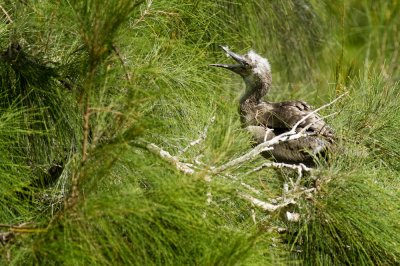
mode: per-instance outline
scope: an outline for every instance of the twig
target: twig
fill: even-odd
[[[152,0],[148,0],[146,6],[145,10],[141,12],[141,16],[130,25],[130,27],[134,28],[136,26],[141,22],[144,21],[145,17],[149,14],[151,13],[150,10],[151,6],[153,1]]]
[[[302,175],[302,171],[311,171],[312,169],[302,164],[296,165],[292,165],[288,164],[271,162],[264,164],[256,169],[261,169],[264,167],[287,168],[297,170],[299,174],[299,176],[296,183],[291,182],[292,188],[290,191],[287,184],[284,184],[283,196],[279,198],[280,204],[271,204],[256,198],[248,194],[240,192],[238,194],[240,197],[248,201],[255,206],[267,212],[274,212],[291,204],[296,204],[295,199],[299,198],[301,195],[315,191],[314,188],[303,190],[299,192],[299,183]],[[177,157],[162,149],[153,143],[150,143],[145,146],[151,152],[159,156],[164,160],[170,163],[178,170],[187,175],[191,175],[196,174],[192,164],[180,162]],[[240,185],[250,190],[254,193],[260,195],[260,191],[241,181]],[[212,193],[210,187],[206,195],[207,199],[206,201],[208,205],[212,203]],[[297,221],[300,217],[297,213],[295,218],[287,216],[288,221]],[[211,176],[207,174],[204,178],[207,182],[211,182]],[[235,181],[238,181],[237,177],[226,175]],[[211,172],[215,174],[216,173],[215,169],[211,168]],[[254,221],[256,217],[252,216]],[[218,171],[222,171],[220,167]],[[279,200],[275,200],[276,203]]]
[[[189,143],[187,146],[180,150],[178,154],[180,155],[184,153],[190,148],[194,146],[199,144],[207,138],[207,134],[208,132],[209,126],[215,122],[215,116],[212,116],[208,125],[206,125],[203,131],[200,135],[199,138]]]
[[[323,105],[309,113],[301,119],[293,126],[291,130],[280,135],[281,136],[290,135],[296,133],[296,131],[297,127],[312,115],[323,109],[328,107],[337,101],[344,96],[348,94],[348,92],[346,92],[336,98],[330,102],[324,105]],[[311,124],[307,125],[307,129],[315,123],[317,123],[315,122],[313,123],[309,123]],[[319,121],[318,119],[317,121]]]
[[[9,228],[13,227],[13,225],[5,224],[0,224],[0,228]]]
[[[112,44],[112,47],[115,53],[119,59],[123,68],[125,75],[126,79],[130,84],[131,80],[131,77],[128,71],[124,60],[123,59],[119,49],[115,44]]]
[[[256,214],[254,208],[252,208],[251,211],[251,216],[254,223],[255,224],[257,224],[256,218]]]
[[[254,193],[259,195],[260,193],[261,195],[261,192],[255,188],[247,184],[248,183],[241,182],[240,184],[244,187],[250,190]]]
[[[5,15],[9,23],[12,24],[13,22],[13,21],[8,13],[3,7],[0,3],[0,8]]]
[[[276,168],[280,169],[283,168],[287,168],[299,171],[306,171],[308,172],[312,170],[313,169],[306,166],[303,164],[295,165],[297,164],[290,164],[273,162],[269,162],[267,163],[263,163],[261,166],[257,167],[250,171],[244,174],[244,175],[248,175],[254,172],[260,171],[261,170],[265,168]]]
[[[316,123],[320,122],[320,121],[333,116],[339,113],[340,112],[336,112],[332,113],[328,115],[321,117],[312,123],[309,124],[300,130],[300,132],[305,132],[307,130]],[[325,128],[324,126],[323,128]]]
[[[260,208],[265,211],[269,212],[273,212],[296,202],[292,201],[294,200],[289,200],[277,205],[271,204],[260,200],[250,195],[243,193],[239,193],[239,196],[247,200],[256,206]]]
[[[164,160],[170,163],[176,167],[176,169],[177,169],[185,174],[189,175],[193,175],[195,172],[192,168],[188,166],[189,165],[181,162],[180,162],[176,156],[172,156],[169,152],[162,149],[156,145],[152,143],[146,144],[146,148],[151,152],[157,155],[158,155]]]
[[[82,151],[82,163],[86,162],[87,157],[87,153],[89,142],[90,119],[91,112],[90,99],[96,71],[96,65],[91,64],[90,66],[90,70],[86,81],[85,88],[82,95],[84,97],[83,100],[84,101],[83,106],[83,130]]]
[[[274,148],[270,146],[272,145],[263,145],[269,143],[265,142],[256,146],[255,148],[251,150],[247,153],[221,166],[214,168],[212,171],[213,174],[216,174],[226,170],[227,169],[232,167],[243,163],[254,158],[261,153],[265,151],[271,150]]]
[[[45,232],[48,230],[44,228],[38,228],[25,226],[29,223],[23,223],[18,225],[0,224],[0,228],[6,228],[9,230],[6,232],[1,232],[0,235],[0,243],[4,245],[6,244],[13,239],[14,239],[16,234],[25,233],[38,233]]]
[[[89,97],[87,96],[84,113],[83,118],[83,131],[84,137],[83,135],[82,154],[82,162],[85,162],[87,158],[87,150],[89,138],[89,126],[90,114]]]
[[[238,182],[239,183],[240,181],[240,185],[251,191],[256,194],[260,195],[262,193],[261,191],[246,183],[241,181],[237,176],[231,174],[225,173],[221,173],[219,174],[223,177],[226,177],[232,180],[233,180],[234,183]],[[212,178],[209,176],[205,176],[208,177],[210,179]]]

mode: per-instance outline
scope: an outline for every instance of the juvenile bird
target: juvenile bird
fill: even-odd
[[[211,64],[211,66],[227,69],[241,76],[245,82],[246,88],[244,93],[241,97],[239,103],[239,111],[241,118],[242,125],[250,131],[257,145],[280,134],[291,130],[295,124],[303,118],[308,115],[306,119],[297,126],[296,132],[308,127],[305,132],[307,135],[298,139],[281,142],[273,146],[273,150],[264,153],[264,157],[273,157],[277,162],[294,163],[302,163],[311,166],[315,164],[314,159],[317,156],[325,156],[325,153],[332,147],[334,139],[334,134],[332,130],[318,114],[314,113],[310,105],[303,101],[270,102],[262,99],[269,92],[272,83],[271,68],[267,59],[262,57],[253,51],[251,51],[244,55],[240,55],[233,52],[227,47],[221,46],[227,55],[237,62],[234,64]]]

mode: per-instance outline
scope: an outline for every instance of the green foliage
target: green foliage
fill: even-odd
[[[110,52],[113,39],[120,26],[132,12],[142,1],[114,0],[116,1],[95,1],[93,0],[81,1],[75,0],[77,1],[69,1],[76,15],[83,41],[87,47],[89,55],[89,64],[95,64]]]
[[[359,264],[374,265],[397,264],[399,260],[400,250],[398,246],[399,238],[399,228],[396,220],[398,216],[398,205],[400,201],[398,194],[399,188],[382,187],[383,175],[387,178],[393,178],[393,173],[384,169],[375,169],[371,168],[361,172],[353,172],[343,176],[337,176],[327,187],[323,198],[319,199],[312,213],[314,217],[305,222],[299,233],[298,243],[303,243],[305,262],[310,265],[323,264]]]
[[[366,264],[391,265],[400,263],[399,199],[400,145],[396,139],[399,126],[398,42],[398,0],[383,4],[370,1],[243,1],[131,1],[127,0],[5,1],[0,5],[0,76],[2,91],[0,102],[0,171],[1,177],[0,224],[18,225],[23,223],[29,228],[3,227],[1,232],[14,232],[16,237],[1,247],[1,262],[16,265],[34,264],[39,265],[183,265],[265,265],[298,264],[315,265]],[[286,209],[274,214],[263,213],[237,195],[242,184],[230,176],[247,172],[266,159],[258,158],[207,182],[205,170],[187,177],[146,149],[146,142],[153,142],[187,163],[199,158],[205,169],[233,160],[250,148],[249,135],[241,129],[236,105],[241,87],[238,77],[209,68],[208,64],[227,60],[217,47],[224,43],[242,52],[253,49],[271,59],[274,81],[271,99],[299,98],[317,106],[344,92],[350,93],[328,112],[340,112],[329,120],[337,132],[339,146],[328,165],[321,166],[315,173],[318,190],[311,201],[301,200],[295,209],[301,216],[301,222],[291,224],[284,218]],[[292,172],[267,170],[247,175],[245,182],[261,192],[257,197],[268,202],[282,194],[282,182],[291,178]],[[198,145],[182,150],[200,135],[209,126],[206,139]],[[288,228],[286,234],[278,234],[276,228]],[[304,184],[315,182],[305,175]],[[207,202],[210,192],[213,201]]]
[[[395,264],[399,263],[400,250],[398,246],[400,231],[397,221],[399,213],[398,206],[400,202],[398,177],[399,147],[395,141],[399,118],[399,86],[387,84],[380,76],[373,76],[350,81],[349,86],[350,93],[348,99],[342,103],[342,112],[336,121],[336,128],[341,131],[343,152],[334,161],[330,169],[321,173],[330,182],[322,186],[323,190],[309,209],[310,215],[308,219],[304,219],[299,227],[292,230],[297,231],[293,240],[293,247],[304,249],[300,256],[309,265],[324,264],[357,264],[376,265]]]
[[[207,207],[204,196],[205,184],[200,180],[194,181],[165,169],[170,167],[163,163],[159,164],[158,158],[154,156],[147,157],[144,165],[141,158],[135,155],[144,151],[136,149],[119,154],[129,159],[123,159],[113,167],[120,172],[118,177],[113,174],[116,179],[111,182],[107,180],[98,181],[92,189],[86,189],[85,198],[74,210],[67,210],[50,232],[32,244],[32,248],[25,255],[40,264],[64,264],[71,265],[102,264],[133,264],[137,265],[152,264],[205,264],[234,263],[243,257],[253,241],[250,235],[220,223],[217,210]],[[61,234],[70,239],[62,244],[57,240]],[[92,170],[91,177],[100,173]],[[43,247],[38,250],[35,246]],[[64,256],[58,256],[62,252]]]
[[[15,197],[15,193],[18,192],[22,195],[31,193],[28,191],[23,191],[24,187],[29,183],[31,175],[29,173],[29,169],[26,165],[27,158],[25,157],[23,147],[20,146],[21,137],[32,135],[34,132],[24,127],[23,116],[27,111],[19,109],[14,105],[13,105],[6,109],[0,109],[0,158],[1,162],[0,169],[1,178],[0,185],[2,198],[1,196],[0,204],[2,211],[0,214],[1,220],[15,221],[19,221],[22,216],[29,214],[29,205],[23,199]],[[5,100],[3,96],[0,99]]]

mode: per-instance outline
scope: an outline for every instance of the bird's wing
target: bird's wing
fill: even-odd
[[[305,117],[308,116],[303,122],[298,125],[297,130],[298,131],[307,126],[311,124],[307,130],[307,131],[331,137],[334,135],[333,131],[317,113],[313,113],[312,107],[303,101],[285,101],[287,102],[271,103],[259,103],[260,112],[262,115],[262,120],[265,125],[270,128],[286,130],[290,130],[296,123]],[[262,110],[268,110],[263,112]],[[265,107],[268,105],[268,108]]]

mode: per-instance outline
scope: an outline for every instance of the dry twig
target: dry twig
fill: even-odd
[[[153,0],[148,0],[146,6],[146,8],[141,12],[141,16],[133,22],[130,26],[133,28],[137,26],[140,22],[144,21],[145,17],[150,14],[151,14],[150,10],[152,5]]]
[[[45,232],[48,230],[44,228],[38,228],[27,226],[30,223],[23,223],[18,225],[0,224],[0,228],[6,228],[9,230],[8,231],[0,233],[0,243],[4,245],[5,245],[13,239],[15,238],[16,234],[27,233],[38,233]]]
[[[7,19],[7,20],[9,23],[9,24],[13,23],[13,19],[12,21],[11,17],[1,4],[0,3],[0,8],[5,15]]]
[[[112,44],[112,47],[115,53],[119,59],[123,68],[125,75],[126,80],[130,83],[131,81],[131,77],[127,69],[126,64],[122,56],[119,48],[114,44]]]
[[[183,163],[179,161],[179,160],[176,156],[172,156],[169,152],[162,149],[156,145],[152,143],[150,143],[146,145],[147,149],[154,154],[155,154],[159,156],[164,160],[170,163],[175,166],[175,168],[185,174],[189,175],[193,175],[195,172],[192,168],[190,164]]]
[[[215,116],[212,116],[210,120],[209,124],[206,125],[203,131],[200,135],[198,139],[195,140],[190,142],[187,146],[180,150],[178,154],[181,155],[187,151],[190,148],[199,144],[205,140],[206,139],[209,127],[209,126],[215,122]]]
[[[247,194],[243,193],[239,193],[239,196],[247,200],[256,206],[260,208],[265,211],[269,212],[273,212],[289,205],[289,204],[293,204],[296,202],[293,200],[288,200],[283,202],[283,203],[275,205],[260,200]]]
[[[312,170],[313,169],[306,166],[303,164],[295,165],[297,164],[292,164],[273,162],[267,162],[269,163],[265,163],[244,174],[244,175],[248,175],[255,172],[259,171],[265,168],[279,168],[277,169],[287,168],[299,171],[304,171],[308,172]]]

